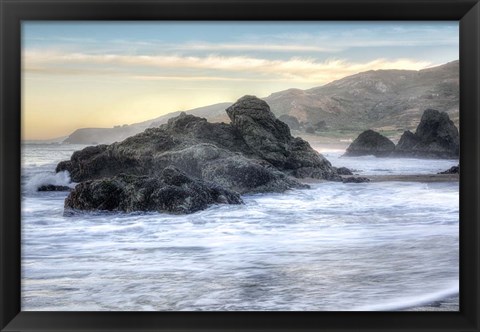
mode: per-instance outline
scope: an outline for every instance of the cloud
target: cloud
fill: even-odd
[[[231,39],[212,41],[207,34],[195,40],[188,40],[188,35],[175,42],[167,42],[168,38],[164,39],[146,38],[134,38],[128,35],[124,38],[105,39],[92,37],[66,36],[56,35],[45,37],[38,37],[26,36],[27,41],[47,43],[67,48],[75,47],[80,51],[78,47],[94,49],[98,52],[110,52],[127,54],[133,51],[145,54],[152,54],[156,52],[197,54],[201,52],[236,52],[240,51],[259,54],[259,52],[332,53],[345,51],[353,48],[410,47],[459,47],[458,26],[451,24],[412,24],[404,23],[374,24],[370,22],[350,24],[330,22],[320,22],[316,25],[312,24],[305,28],[315,31],[267,33],[263,32],[234,34]]]
[[[278,81],[278,78],[265,78],[265,79],[250,77],[243,77],[209,76],[176,76],[154,75],[135,75],[130,77],[137,80],[152,81],[169,81],[173,80],[178,81],[236,81],[240,82],[244,81],[267,82]]]
[[[196,51],[254,51],[258,52],[262,51],[279,52],[326,52],[328,53],[337,51],[340,49],[336,47],[328,47],[311,45],[295,44],[285,44],[279,43],[275,44],[262,42],[258,43],[218,43],[196,42],[194,43],[186,43],[173,46],[173,45],[169,47],[173,50]]]
[[[345,76],[368,70],[391,69],[401,69],[418,70],[434,65],[429,62],[410,59],[380,59],[364,62],[355,62],[338,59],[331,59],[324,61],[306,57],[294,57],[287,59],[270,59],[242,56],[228,56],[214,55],[202,56],[160,55],[139,55],[64,53],[56,51],[25,51],[23,59],[23,66],[25,73],[33,73],[73,75],[107,75],[118,74],[127,75],[133,79],[148,80],[172,79],[181,80],[262,80],[287,80],[295,82],[309,82],[323,84]],[[187,69],[189,74],[183,75]],[[171,75],[164,75],[168,71]]]
[[[333,25],[325,26],[326,30],[319,29],[320,31],[315,33],[309,32],[299,32],[272,34],[256,35],[250,35],[246,40],[250,41],[253,46],[257,41],[268,40],[275,44],[280,44],[289,45],[293,43],[300,45],[328,45],[327,50],[333,51],[342,51],[354,48],[385,47],[390,47],[449,46],[458,47],[459,43],[458,28],[450,25],[440,25],[412,26],[407,23],[403,23],[397,26],[373,25],[367,22],[363,28],[361,24],[357,24],[355,28],[349,29],[332,29]]]

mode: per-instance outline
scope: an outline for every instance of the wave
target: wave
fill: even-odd
[[[68,171],[57,172],[59,173],[49,172],[44,172],[34,175],[26,181],[24,188],[25,192],[36,192],[39,187],[46,185],[65,186],[72,187],[75,185],[71,181],[70,175]]]
[[[390,303],[386,303],[380,304],[370,305],[354,308],[353,311],[389,311],[406,310],[404,309],[410,310],[416,307],[427,306],[431,304],[459,294],[459,288],[458,284],[457,284],[443,290],[421,296],[410,297],[402,298]]]

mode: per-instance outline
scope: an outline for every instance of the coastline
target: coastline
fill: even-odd
[[[459,174],[413,174],[403,175],[361,175],[364,177],[369,178],[371,182],[383,182],[387,181],[408,182],[450,182],[459,181]],[[351,176],[343,176],[346,177],[356,177],[356,175]]]
[[[344,178],[355,177],[359,177],[359,176],[368,178],[372,182],[384,182],[388,181],[395,182],[422,182],[426,183],[441,182],[459,182],[459,174],[397,174],[379,175],[357,174],[354,171],[354,175],[345,175]],[[322,154],[331,151],[345,151],[350,144],[346,139],[342,140],[334,138],[327,138],[314,135],[303,134],[299,136],[308,141],[311,146],[318,152]],[[308,179],[306,178],[301,181],[306,184],[323,182],[326,180]]]
[[[422,182],[426,183],[441,182],[459,182],[459,174],[400,174],[398,175],[353,175],[343,176],[344,178],[348,178],[361,176],[370,179],[370,182]],[[302,179],[302,183],[307,184],[312,184],[325,182],[328,180],[318,179],[313,179],[309,178],[307,179]]]
[[[221,208],[214,208],[202,213],[202,219],[195,216],[170,223],[168,215],[165,221],[159,221],[156,215],[145,215],[145,223],[139,220],[138,215],[124,215],[118,216],[118,221],[111,222],[111,216],[95,215],[90,221],[85,220],[72,223],[67,219],[66,228],[62,228],[62,232],[73,235],[60,238],[60,244],[66,248],[71,248],[72,243],[79,246],[71,249],[84,248],[85,242],[96,243],[99,239],[103,242],[105,237],[111,238],[113,244],[117,243],[122,250],[110,250],[105,254],[103,246],[89,246],[89,252],[82,256],[82,250],[71,250],[71,259],[88,261],[93,254],[106,255],[101,259],[107,262],[112,262],[110,266],[113,270],[107,274],[116,278],[123,278],[124,268],[115,269],[115,264],[124,254],[124,249],[138,253],[137,261],[145,261],[154,255],[160,259],[166,259],[174,255],[181,260],[171,270],[165,272],[166,278],[170,278],[178,273],[179,267],[185,267],[185,273],[178,279],[180,283],[186,280],[196,289],[206,289],[202,285],[208,284],[209,275],[199,278],[188,279],[190,275],[191,258],[194,252],[198,263],[203,268],[203,261],[207,262],[211,259],[212,266],[220,266],[223,271],[232,271],[232,267],[228,260],[217,259],[216,252],[220,253],[222,257],[230,253],[240,252],[242,259],[253,264],[266,258],[261,254],[267,251],[277,250],[281,253],[287,251],[297,253],[293,255],[271,255],[279,259],[277,266],[283,266],[291,262],[293,269],[289,271],[287,278],[297,275],[296,271],[309,272],[309,276],[315,276],[327,266],[330,271],[334,267],[340,270],[345,269],[343,275],[352,276],[346,282],[358,282],[358,273],[351,273],[352,269],[347,264],[339,266],[336,262],[351,261],[351,257],[357,257],[358,249],[362,247],[362,242],[349,246],[348,239],[352,238],[356,241],[365,241],[367,245],[363,246],[365,257],[379,258],[388,262],[384,265],[388,268],[392,259],[399,259],[403,251],[408,257],[419,257],[401,243],[392,245],[391,234],[405,234],[406,240],[413,234],[419,234],[422,238],[417,253],[422,254],[426,252],[422,249],[424,243],[434,254],[438,253],[437,249],[433,250],[428,241],[428,232],[424,232],[420,229],[414,231],[409,227],[396,226],[395,223],[385,224],[385,230],[378,229],[373,223],[371,228],[362,220],[352,223],[345,223],[345,227],[329,227],[327,233],[324,228],[333,215],[341,219],[346,210],[337,210],[338,206],[344,207],[352,196],[335,194],[339,191],[343,191],[350,187],[360,201],[373,197],[372,202],[381,202],[379,190],[384,190],[388,193],[411,193],[410,184],[403,186],[398,183],[383,183],[373,186],[375,190],[370,190],[368,184],[351,184],[333,183],[327,181],[326,186],[312,186],[312,190],[300,190],[288,193],[289,197],[284,197],[280,200],[276,200],[277,194],[270,197],[254,197],[255,204],[249,205],[250,211],[233,208],[231,217],[239,219],[231,223],[212,222],[212,220],[221,220],[225,217],[225,213],[230,213],[229,209]],[[400,289],[398,296],[394,297],[392,303],[385,306],[380,306],[378,301],[372,301],[371,307],[364,310],[373,311],[440,311],[453,312],[458,311],[458,300],[451,298],[454,291],[444,292],[416,300],[416,294],[406,294]],[[28,199],[32,207],[42,209],[34,214],[30,214],[24,225],[31,227],[24,232],[39,246],[29,248],[34,255],[50,248],[44,244],[51,243],[51,239],[58,237],[56,227],[51,229],[51,224],[38,223],[38,216],[42,213],[47,221],[51,216],[51,201],[59,202],[58,209],[59,212],[64,201],[56,194],[47,194],[29,195]],[[109,307],[114,307],[118,288],[110,288],[101,283],[96,283],[95,278],[90,279],[82,276],[77,278],[76,265],[69,276],[75,280],[77,291],[80,295],[83,289],[91,293],[102,291]],[[254,280],[254,286],[250,286],[252,281],[243,264],[238,264],[236,272],[244,275],[244,279],[248,284],[248,291],[263,296],[269,296],[264,287],[271,279]],[[131,302],[144,310],[152,310],[151,304],[154,300],[150,299],[149,295],[155,287],[151,289],[145,289],[143,284],[138,286],[139,302]],[[416,200],[410,200],[408,195],[398,195],[400,203],[395,205],[393,211],[387,211],[384,217],[389,218],[391,213],[400,216],[404,213],[404,205],[400,204],[403,200],[407,206],[414,207],[418,205]],[[31,281],[26,295],[34,294],[39,289],[45,289],[45,284],[37,285],[34,276],[43,272],[34,266],[29,266],[29,274],[26,279]],[[307,212],[303,217],[306,223],[291,223],[292,215],[292,207],[299,203]],[[386,239],[385,246],[380,247],[386,249],[387,255],[378,257],[378,246],[370,247],[370,243],[377,243],[377,241],[371,241],[372,237],[380,241]],[[70,291],[67,284],[65,293],[59,293],[58,297],[51,300],[52,306],[61,304],[62,299],[69,298]],[[68,259],[62,258],[57,262],[59,276],[68,271]],[[423,267],[414,263],[405,265],[406,270],[401,273],[409,273],[410,268],[422,274],[429,266]],[[281,211],[270,222],[265,224],[263,216],[272,214],[271,202],[275,202],[275,210]],[[321,257],[325,247],[327,259],[318,265],[318,271],[309,257]],[[285,276],[269,265],[261,277],[273,275],[277,277]],[[358,215],[369,221],[370,211],[355,207]],[[415,193],[429,191],[437,191],[443,189],[433,188],[429,189],[417,183]],[[304,253],[299,252],[299,246],[291,241],[292,237],[304,240],[306,245],[301,245],[301,249],[306,248]],[[39,298],[39,302],[28,302],[33,311],[46,305]],[[137,287],[134,280],[140,280],[149,275],[148,270],[144,276],[141,271],[128,286]],[[126,247],[132,237],[144,243],[145,249],[139,249],[135,242]],[[80,297],[74,297],[69,300],[81,308],[83,299]],[[440,234],[449,234],[448,225],[438,225]],[[376,287],[381,281],[374,278],[365,285],[369,287]],[[316,196],[328,204],[319,209],[315,200]],[[174,289],[165,288],[163,292],[171,294],[173,300],[177,301]],[[433,264],[429,264],[433,269],[438,269],[439,260],[432,256]],[[302,279],[306,283],[301,285],[308,295],[309,279]],[[335,248],[342,247],[341,252],[327,250],[332,242]],[[88,230],[85,236],[80,239],[76,236],[80,230]],[[449,175],[432,175],[438,179],[446,180]],[[54,278],[50,278],[51,284],[47,287],[57,288]],[[437,247],[441,251],[449,247],[442,243]],[[312,216],[318,216],[318,222],[310,223]],[[179,239],[174,245],[169,245],[171,238]],[[270,239],[275,239],[275,243],[282,243],[278,246],[272,246]],[[32,158],[45,155],[34,151]],[[318,304],[321,298],[311,300],[312,305]],[[449,199],[447,205],[455,205],[456,200]],[[37,243],[39,231],[44,242]],[[307,261],[302,266],[297,265],[303,258]],[[295,287],[290,296],[298,296]],[[358,236],[359,229],[368,236]],[[439,257],[450,255],[454,258],[452,253],[446,252]],[[42,151],[50,151],[48,147],[39,147]],[[457,182],[451,182],[445,186],[455,186]],[[146,235],[153,231],[157,233],[152,237]],[[208,302],[199,302],[199,306],[208,305]],[[59,146],[59,154],[66,153]],[[422,278],[419,282],[426,280],[433,282],[428,278]],[[159,241],[164,244],[157,249]],[[318,243],[323,244],[318,248],[314,245]],[[332,283],[337,283],[336,278],[332,278]],[[403,164],[408,164],[409,160],[403,160]],[[341,245],[344,238],[347,245]],[[243,250],[248,243],[249,250]],[[431,225],[426,225],[426,230],[430,229]],[[217,289],[215,294],[223,294]],[[445,212],[451,214],[452,208]],[[294,211],[295,217],[301,217]],[[158,284],[167,284],[159,280]],[[412,176],[418,180],[420,176]],[[225,234],[226,228],[230,234]],[[276,285],[270,286],[275,290]],[[30,168],[34,172],[34,165]],[[212,247],[209,243],[216,243]],[[454,263],[447,266],[454,267]],[[208,299],[208,292],[204,295]],[[385,283],[392,282],[387,279]],[[90,266],[85,266],[86,271]],[[189,220],[195,220],[192,224]],[[35,299],[34,296],[27,299]],[[379,168],[384,169],[381,164]],[[380,178],[386,179],[384,175]],[[405,180],[409,177],[403,176]],[[452,193],[449,197],[454,197]],[[404,302],[402,296],[406,298]]]
[[[357,175],[343,176],[346,177],[354,177],[361,176],[370,179],[370,182],[385,182],[389,181],[396,182],[422,182],[426,183],[443,182],[459,182],[459,174],[413,174],[379,175]],[[413,306],[407,306],[397,311],[416,312],[457,312],[460,310],[459,299],[459,294],[457,293],[432,301]],[[349,144],[349,142],[341,141],[333,139],[328,139],[316,137],[312,135],[302,135],[302,138],[307,139],[314,149],[321,153],[333,150],[341,150],[345,151]],[[303,179],[302,183],[311,184],[324,182],[327,180]]]

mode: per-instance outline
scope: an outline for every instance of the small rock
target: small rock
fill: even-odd
[[[344,156],[356,156],[373,155],[377,157],[384,157],[390,155],[395,149],[395,144],[390,140],[386,137],[372,130],[368,130],[361,133],[350,145],[347,149]]]
[[[345,183],[359,183],[370,182],[370,179],[369,179],[365,177],[344,177],[343,179],[342,177],[342,182]]]
[[[457,166],[453,166],[449,169],[445,171],[437,173],[438,174],[459,174],[459,165]]]
[[[41,192],[50,191],[70,191],[71,189],[70,187],[66,186],[57,185],[53,185],[49,184],[50,185],[43,185],[37,188],[37,191]]]
[[[337,174],[342,175],[353,175],[352,171],[346,167],[338,167],[340,168],[336,168]]]

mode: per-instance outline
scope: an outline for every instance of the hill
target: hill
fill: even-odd
[[[116,126],[112,128],[81,128],[76,130],[65,139],[63,143],[76,144],[109,144],[117,141],[121,141],[128,137],[129,137],[144,131],[145,129],[158,126],[167,122],[171,118],[177,116],[182,112],[178,111],[161,116],[154,119],[130,125]],[[216,114],[225,113],[225,109],[232,104],[230,103],[220,103],[190,110],[187,112],[195,115],[211,119],[210,114]],[[215,120],[212,122],[221,122]]]
[[[454,61],[441,66],[418,71],[402,70],[385,70],[369,71],[346,77],[323,86],[305,90],[292,89],[275,93],[265,99],[277,116],[284,114],[294,116],[301,122],[314,124],[324,120],[330,129],[359,130],[374,128],[380,130],[397,130],[402,131],[415,129],[425,109],[432,108],[447,112],[452,120],[458,125],[459,111],[459,61]]]
[[[431,108],[446,112],[458,128],[459,118],[459,60],[442,65],[418,71],[408,70],[373,70],[352,75],[325,85],[306,90],[290,89],[274,93],[263,99],[269,104],[275,116],[288,115],[296,117],[301,124],[303,130],[310,128],[323,135],[333,135],[339,133],[358,133],[367,129],[374,129],[392,137],[398,136],[405,130],[414,130],[418,124],[424,109]],[[86,144],[109,143],[122,140],[146,129],[166,122],[169,118],[177,116],[181,112],[173,112],[154,119],[126,126],[111,128],[88,128],[78,129],[65,140],[66,143],[82,143]],[[185,112],[197,116],[204,117],[211,122],[230,122],[224,110],[233,103],[226,102],[193,109]]]

